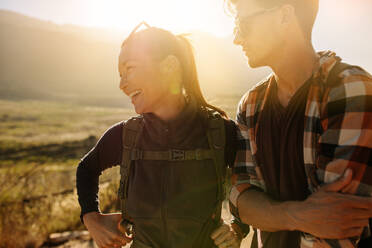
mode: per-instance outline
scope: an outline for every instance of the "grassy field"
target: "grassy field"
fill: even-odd
[[[128,109],[106,108],[73,105],[59,102],[25,101],[10,101],[0,100],[0,240],[0,247],[37,247],[43,242],[49,233],[82,228],[79,219],[79,209],[75,189],[75,171],[80,158],[92,147],[103,132],[112,125],[133,115],[133,111]],[[105,172],[100,180],[106,183],[101,186],[102,207],[108,209],[114,206],[118,179],[118,168]]]
[[[98,139],[108,127],[135,114],[132,109],[126,109],[103,107],[82,106],[60,102],[30,101],[16,101],[0,100],[0,242],[0,247],[39,247],[50,233],[83,228],[79,219],[79,210],[75,187],[75,171],[80,158],[94,146]],[[101,176],[100,197],[102,210],[114,210],[116,201],[116,191],[119,178],[118,167],[107,171]],[[239,99],[237,96],[222,96],[214,98],[219,100],[210,99],[212,103],[226,110],[230,117],[234,117],[236,106]]]

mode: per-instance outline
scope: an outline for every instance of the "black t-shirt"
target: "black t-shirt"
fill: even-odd
[[[257,161],[260,165],[261,170],[269,196],[278,201],[302,200],[306,199],[309,193],[304,163],[303,150],[304,117],[308,91],[312,79],[308,79],[296,92],[290,100],[287,107],[283,107],[278,98],[276,81],[271,88],[268,97],[260,117],[260,124],[257,131]],[[296,231],[283,231],[274,233],[266,232],[261,232],[261,239],[265,248],[295,248],[299,247],[300,239],[300,232]],[[253,243],[257,246],[257,241]]]

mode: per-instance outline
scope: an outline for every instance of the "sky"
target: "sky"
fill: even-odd
[[[225,14],[223,0],[108,0],[0,0],[0,9],[6,9],[16,11],[34,17],[55,22],[59,24],[73,24],[83,26],[103,27],[124,30],[130,29],[143,20],[147,21],[151,25],[157,26],[174,31],[185,32],[192,30],[199,30],[211,33],[218,36],[230,35],[232,32],[233,22],[232,18]],[[317,23],[328,23],[330,18],[343,18],[343,22],[353,21],[357,23],[368,19],[371,25],[372,0],[320,0],[320,11]]]
[[[12,10],[33,17],[54,22],[60,24],[72,24],[82,26],[111,28],[123,31],[132,29],[139,23],[144,20],[151,25],[161,27],[177,33],[197,30],[210,33],[216,36],[222,37],[232,35],[233,25],[233,18],[225,14],[223,0],[0,0],[0,9]],[[332,49],[348,59],[352,63],[371,63],[372,51],[372,35],[370,31],[372,24],[372,0],[320,0],[320,9],[314,29],[313,39],[316,50]]]
[[[73,24],[85,26],[105,27],[123,30],[131,29],[143,20],[154,26],[157,26],[174,31],[183,32],[194,30],[201,30],[206,31],[218,36],[222,36],[231,33],[233,21],[224,13],[223,0],[117,0],[0,0],[0,9],[7,9],[61,24]]]

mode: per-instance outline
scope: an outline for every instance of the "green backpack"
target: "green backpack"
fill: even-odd
[[[221,220],[222,203],[225,199],[225,195],[227,168],[225,161],[225,145],[226,139],[224,119],[217,113],[208,110],[208,123],[207,136],[210,149],[182,150],[171,149],[164,151],[145,151],[137,149],[137,144],[144,125],[143,116],[134,117],[123,123],[122,140],[123,149],[122,154],[122,162],[120,168],[120,174],[121,176],[118,197],[120,201],[120,206],[122,214],[122,220],[120,224],[126,229],[128,235],[135,235],[134,229],[130,217],[126,211],[126,203],[128,195],[128,188],[129,176],[134,160],[162,160],[169,161],[202,160],[213,159],[217,177],[217,193],[218,201],[212,215],[204,225],[193,247],[212,247],[213,241],[208,235],[217,227]]]

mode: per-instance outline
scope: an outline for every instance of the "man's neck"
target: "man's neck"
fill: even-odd
[[[313,73],[318,67],[318,62],[319,62],[317,53],[314,50],[310,42],[309,44],[298,45],[291,44],[282,50],[282,55],[280,56],[280,60],[275,63],[271,66],[275,74],[275,78],[279,89],[278,96],[281,101],[282,105],[286,106],[291,98],[300,87],[311,77]]]

